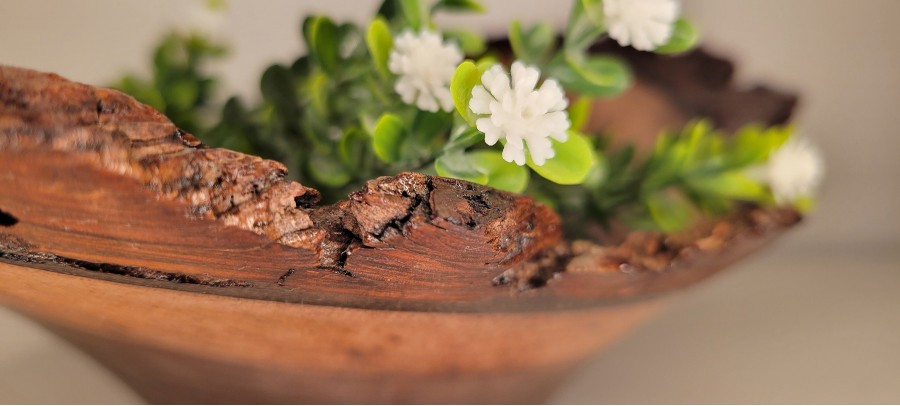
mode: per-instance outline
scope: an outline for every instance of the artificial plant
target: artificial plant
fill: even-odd
[[[222,52],[195,35],[169,35],[156,52],[154,82],[147,84],[128,76],[119,87],[166,113],[174,122],[199,135],[207,143],[279,160],[288,166],[293,177],[321,191],[325,200],[336,201],[374,177],[412,170],[461,179],[509,191],[529,194],[559,211],[575,231],[586,220],[607,224],[619,219],[633,227],[677,231],[699,216],[722,214],[743,201],[761,205],[790,204],[806,207],[821,176],[821,158],[807,141],[792,139],[792,127],[745,127],[732,137],[715,130],[701,117],[681,130],[661,133],[654,150],[640,156],[630,147],[615,150],[607,140],[616,134],[594,134],[584,128],[593,99],[617,97],[632,84],[629,65],[614,56],[588,53],[588,47],[605,37],[642,51],[672,54],[689,51],[699,38],[692,24],[680,16],[676,0],[575,0],[562,38],[547,23],[527,27],[514,21],[507,32],[513,55],[496,54],[478,33],[459,29],[439,29],[432,18],[438,13],[481,13],[485,9],[474,0],[439,0],[429,6],[419,0],[385,0],[367,26],[336,22],[325,16],[307,16],[299,27],[306,51],[289,64],[272,64],[260,78],[261,101],[249,104],[234,96],[224,103],[218,123],[204,128],[197,116],[206,107],[214,80],[199,69],[205,59],[217,57]],[[166,56],[179,47],[184,58]]]

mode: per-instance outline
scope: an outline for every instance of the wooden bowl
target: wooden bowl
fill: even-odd
[[[544,401],[579,362],[615,340],[658,307],[654,301],[559,312],[493,313],[467,313],[373,310],[244,299],[120,283],[0,263],[3,303],[40,322],[107,366],[150,403],[528,403]]]
[[[329,206],[317,205],[318,192],[286,179],[282,164],[226,150],[206,147],[153,110],[120,93],[70,82],[55,75],[0,66],[0,271],[0,301],[69,340],[115,372],[147,400],[154,403],[527,403],[543,401],[580,362],[613,342],[660,307],[659,295],[693,284],[764,245],[800,219],[794,210],[747,207],[676,236],[634,232],[611,244],[563,240],[558,215],[528,198],[456,180],[407,173],[373,180],[346,200]],[[663,91],[686,80],[684,75],[666,79],[643,77],[623,103],[645,104],[652,97],[678,122],[692,111]],[[615,116],[593,123],[598,127],[632,128]],[[717,94],[745,94],[733,90],[728,79]]]

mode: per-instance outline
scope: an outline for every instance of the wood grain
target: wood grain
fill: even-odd
[[[285,180],[283,164],[226,150],[207,147],[155,111],[118,92],[70,82],[59,76],[0,66],[0,189],[9,192],[0,195],[0,210],[15,218],[17,224],[0,228],[0,256],[7,262],[28,261],[32,267],[145,285],[234,296],[363,308],[458,311],[510,311],[583,307],[680,288],[705,277],[773,237],[800,219],[793,211],[748,208],[723,221],[733,225],[725,235],[713,234],[710,225],[699,225],[685,234],[690,238],[656,235],[658,251],[651,252],[585,242],[563,242],[557,214],[528,198],[461,181],[410,173],[376,179],[338,204],[318,206],[318,191]],[[705,238],[717,239],[717,244],[697,245]]]
[[[549,395],[556,383],[574,369],[584,357],[613,342],[640,321],[653,314],[661,303],[653,301],[558,313],[443,313],[372,310],[284,303],[183,292],[40,271],[16,265],[0,264],[1,303],[16,308],[82,348],[124,379],[151,403],[458,403],[537,402]]]
[[[531,403],[541,401],[588,355],[606,347],[658,308],[658,295],[689,286],[764,246],[801,219],[794,210],[744,207],[725,218],[711,219],[677,235],[631,232],[619,241],[566,241],[557,214],[529,198],[451,179],[406,172],[373,180],[335,205],[318,205],[318,191],[285,180],[285,167],[279,163],[208,146],[178,129],[159,113],[118,92],[71,82],[55,75],[0,65],[0,302],[34,319],[74,343],[112,370],[153,403]],[[638,86],[620,102],[598,102],[592,124],[597,129],[622,129],[638,138],[684,121],[690,112],[715,111],[723,93],[756,107],[745,113],[728,111],[714,118],[720,123],[779,120],[785,105],[772,91],[754,99],[733,88],[730,77],[704,86],[706,97],[674,97],[672,92],[706,77],[691,70],[721,66],[695,54],[670,71],[638,68]],[[651,105],[652,118],[626,113]]]

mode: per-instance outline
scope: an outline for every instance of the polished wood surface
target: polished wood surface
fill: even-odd
[[[133,284],[164,281],[167,288],[213,292],[225,295],[364,308],[453,311],[507,311],[576,308],[660,293],[698,281],[781,233],[800,219],[794,211],[747,208],[729,218],[699,225],[680,236],[634,234],[620,244],[602,245],[588,241],[562,241],[559,217],[551,210],[525,197],[461,181],[410,173],[371,180],[363,189],[332,205],[317,205],[318,192],[286,179],[283,165],[232,151],[208,148],[155,111],[118,92],[70,82],[58,76],[0,66],[0,189],[15,192],[0,195],[0,210],[17,221],[0,229],[0,250],[8,262],[27,261],[31,266],[79,274],[90,273],[126,275]]]
[[[91,354],[126,380],[137,392],[151,402],[275,403],[294,402],[321,402],[380,403],[535,402],[548,395],[555,384],[584,357],[609,344],[659,307],[656,301],[564,312],[482,314],[371,310],[234,298],[117,283],[0,263],[0,283],[4,287],[1,302],[37,320]]]
[[[530,198],[456,180],[411,173],[374,179],[345,200],[331,205],[318,204],[318,191],[287,180],[282,164],[206,145],[178,129],[161,114],[118,92],[71,82],[55,75],[0,65],[0,302],[33,318],[103,362],[151,402],[170,403],[411,402],[415,403],[534,402],[544,398],[582,359],[610,344],[658,307],[659,295],[696,283],[773,240],[801,219],[794,210],[744,207],[727,217],[702,222],[678,235],[630,232],[613,241],[565,241],[558,215]],[[627,116],[597,114],[591,124],[600,128],[634,128],[641,133],[683,121],[686,109],[661,86],[645,77],[623,104],[656,104],[660,121],[630,127]],[[674,75],[672,80],[697,81],[697,77]]]

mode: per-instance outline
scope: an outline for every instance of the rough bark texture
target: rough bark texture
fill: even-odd
[[[56,75],[0,66],[0,227],[0,261],[28,264],[32,267],[124,282],[242,297],[343,306],[420,310],[485,311],[580,307],[677,288],[699,280],[754,249],[800,219],[793,211],[746,208],[731,219],[700,226],[681,237],[635,234],[619,246],[604,247],[588,242],[563,242],[558,215],[529,198],[455,180],[410,173],[375,179],[344,201],[328,206],[317,206],[319,192],[284,179],[286,168],[279,163],[204,145],[194,137],[181,131],[158,112],[119,92],[70,82]]]

